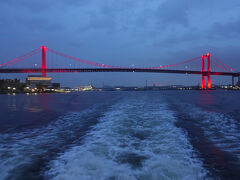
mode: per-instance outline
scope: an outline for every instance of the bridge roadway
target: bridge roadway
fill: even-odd
[[[236,77],[240,76],[240,73],[238,72],[204,72],[200,71],[182,70],[174,70],[150,68],[75,68],[51,69],[44,69],[46,70],[40,69],[34,69],[36,68],[28,69],[13,69],[8,68],[10,69],[5,68],[7,69],[0,69],[0,73],[46,73],[59,73],[78,72],[139,72],[158,73],[168,73],[183,74],[187,74],[206,75],[204,76],[210,75],[214,75],[231,76]]]

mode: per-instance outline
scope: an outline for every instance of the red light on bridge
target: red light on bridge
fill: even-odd
[[[210,52],[209,54],[208,52],[206,56],[209,57],[210,56]]]
[[[41,50],[46,49],[48,48],[45,46],[41,46],[40,49],[43,49]]]
[[[211,82],[210,78],[208,78],[207,87],[209,89],[211,89]]]
[[[47,63],[46,59],[46,55],[47,49],[45,46],[41,46],[42,52],[42,68],[41,66],[42,70],[42,73],[43,77],[46,77],[46,72],[45,71],[47,68],[46,63]]]

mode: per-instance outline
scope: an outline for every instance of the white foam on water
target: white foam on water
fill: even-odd
[[[83,112],[72,112],[68,114],[58,118],[58,120],[50,124],[46,127],[39,128],[35,129],[27,130],[23,132],[15,133],[5,133],[0,134],[0,179],[9,179],[10,176],[13,179],[18,177],[18,173],[22,174],[20,169],[27,165],[31,164],[37,158],[48,151],[48,148],[60,146],[63,140],[64,136],[62,138],[61,135],[64,134],[67,136],[74,136],[74,132],[73,128],[76,128],[75,131],[79,129],[84,121],[84,115],[91,113],[94,109],[90,110],[87,110]]]
[[[191,105],[184,104],[184,108],[187,108],[190,116],[195,119],[199,119],[198,123],[200,128],[204,131],[205,136],[217,147],[222,150],[229,152],[233,154],[240,160],[240,128],[238,121],[232,117],[228,114],[227,114],[216,112],[207,111],[195,106]]]
[[[59,157],[49,163],[50,170],[45,174],[47,179],[61,180],[70,179],[92,180],[115,179],[121,180],[150,179],[182,179],[186,180],[199,179],[207,179],[207,170],[203,169],[203,164],[194,151],[188,140],[187,134],[181,129],[175,126],[176,120],[172,111],[168,109],[167,105],[163,99],[150,99],[138,96],[137,99],[126,100],[113,105],[111,109],[99,120],[100,122],[86,135],[82,145],[76,146],[59,155]]]

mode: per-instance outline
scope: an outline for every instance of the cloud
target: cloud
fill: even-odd
[[[168,0],[159,6],[159,7],[156,14],[157,15],[158,23],[163,27],[172,24],[177,25],[175,24],[180,24],[184,26],[187,26],[189,23],[188,15],[189,5],[187,2],[187,0],[180,0],[182,1],[176,0]]]
[[[236,50],[239,45],[240,19],[239,15],[240,7],[240,0],[221,1],[217,0],[203,0],[199,1],[185,0],[153,0],[149,1],[143,0],[82,0],[78,1],[74,0],[7,0],[5,1],[0,1],[0,28],[2,48],[0,52],[7,52],[10,47],[16,48],[12,51],[20,52],[22,48],[28,49],[32,47],[38,47],[44,42],[52,48],[62,50],[68,54],[81,58],[90,59],[99,59],[98,61],[103,63],[126,66],[130,64],[135,64],[152,66],[174,62],[181,56],[181,58],[195,56],[210,50],[217,52],[225,48],[229,50],[230,45],[235,47],[232,51]],[[224,53],[220,55],[224,58]]]
[[[214,23],[212,27],[212,33],[210,33],[214,36],[212,37],[219,38],[225,38],[223,39],[230,38],[240,38],[240,33],[239,35],[240,29],[240,17],[237,17],[239,18],[233,21],[223,23],[219,22],[218,23]]]

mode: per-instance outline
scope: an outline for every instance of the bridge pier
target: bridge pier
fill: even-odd
[[[47,48],[44,46],[41,47],[42,51],[42,68],[41,66],[42,72],[42,76],[45,77],[46,77],[46,68],[47,70],[46,63],[46,54]]]
[[[206,72],[205,71],[205,57],[206,56],[202,55],[202,73]],[[202,89],[206,89],[205,75],[203,73],[202,76]]]
[[[210,62],[210,53],[206,54],[208,55],[202,55],[202,89],[206,89],[211,89],[211,78],[210,71],[211,73]],[[207,58],[207,75],[206,75],[205,70],[205,58]],[[207,76],[207,88],[206,88],[206,84],[205,77],[206,76]]]
[[[208,73],[212,72],[211,71],[210,64],[210,53],[209,53],[205,56],[207,57],[207,61]],[[207,77],[208,78],[207,83],[207,88],[210,89],[211,89],[211,77],[209,73]]]

